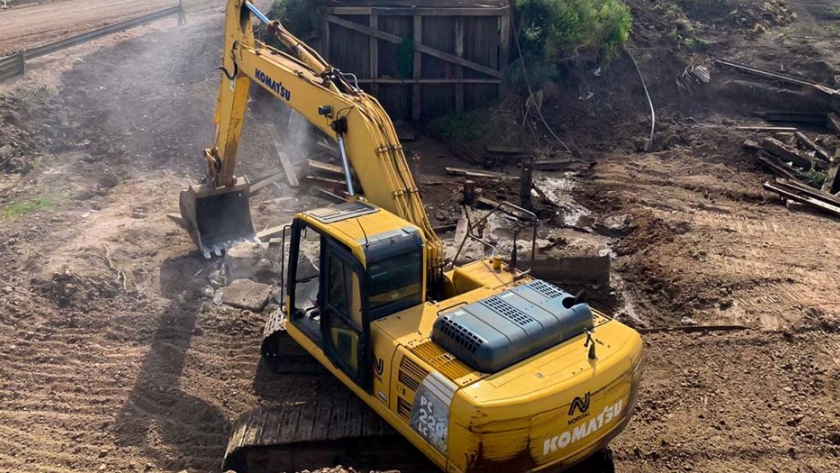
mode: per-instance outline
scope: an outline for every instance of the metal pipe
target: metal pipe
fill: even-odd
[[[263,23],[267,25],[271,22],[259,9],[249,2],[246,1],[243,5],[249,10]]]
[[[345,177],[347,183],[349,196],[355,195],[351,174],[349,161],[347,156],[344,142],[343,135],[339,133],[337,136],[338,143],[344,169]]]

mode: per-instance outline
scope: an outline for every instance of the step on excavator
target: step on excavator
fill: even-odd
[[[223,471],[291,471],[325,465],[306,464],[327,457],[338,463],[345,453],[365,456],[376,469],[401,468],[405,471],[490,472],[553,471],[568,468],[601,451],[623,430],[632,417],[642,372],[644,347],[640,334],[552,284],[533,278],[512,258],[508,265],[495,255],[444,270],[444,245],[432,229],[393,124],[377,100],[360,89],[352,77],[331,66],[320,55],[245,0],[227,0],[225,38],[215,121],[217,129],[215,146],[205,151],[208,169],[205,182],[181,193],[181,210],[191,236],[206,257],[238,242],[255,239],[248,206],[248,180],[233,173],[251,81],[256,83],[338,143],[350,197],[347,202],[298,213],[283,234],[283,248],[289,248],[284,307],[268,318],[261,349],[266,364],[291,371],[303,352],[348,388],[345,392],[325,392],[314,399],[255,409],[236,421],[223,464]],[[523,228],[533,228],[531,259],[537,224],[535,214],[509,203],[493,209]],[[286,53],[255,40],[252,20],[258,19],[289,49]],[[414,465],[395,445],[406,441],[426,458]],[[363,195],[352,188],[351,167],[362,187]],[[475,222],[468,237],[478,239]]]

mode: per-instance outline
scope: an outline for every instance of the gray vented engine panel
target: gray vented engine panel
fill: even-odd
[[[443,314],[435,321],[431,339],[473,368],[484,373],[495,373],[539,352],[578,335],[593,327],[593,317],[588,304],[573,304],[574,296],[544,281],[537,280],[529,283]]]

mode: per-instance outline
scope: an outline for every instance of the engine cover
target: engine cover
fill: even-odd
[[[582,303],[575,304],[574,296],[544,281],[537,280],[443,314],[434,322],[432,340],[473,368],[484,373],[495,373],[546,349],[576,336],[593,327],[593,318],[589,305]]]

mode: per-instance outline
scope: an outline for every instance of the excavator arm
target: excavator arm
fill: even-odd
[[[205,150],[208,167],[208,185],[221,188],[242,183],[233,175],[251,81],[255,81],[276,98],[302,115],[311,123],[339,144],[349,184],[349,165],[353,168],[364,190],[365,200],[394,214],[419,227],[425,238],[427,270],[432,288],[439,287],[443,268],[443,245],[432,229],[392,121],[377,100],[346,80],[342,73],[331,66],[313,50],[292,35],[277,21],[268,22],[268,28],[295,56],[268,46],[254,39],[252,19],[255,15],[263,21],[268,20],[249,3],[242,0],[229,0],[227,6],[224,56],[215,119],[217,130],[215,147]]]

